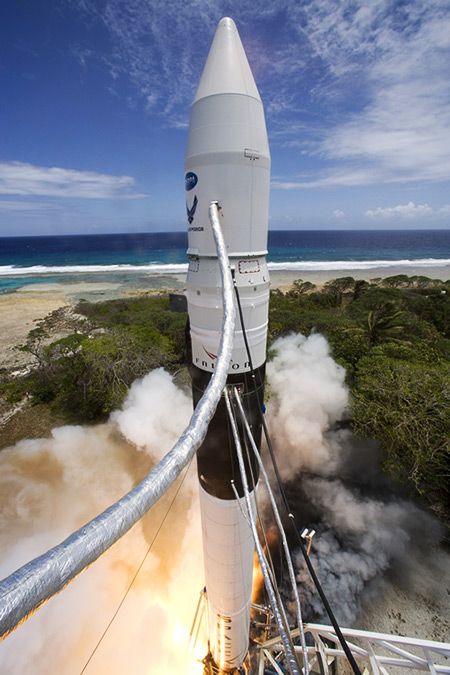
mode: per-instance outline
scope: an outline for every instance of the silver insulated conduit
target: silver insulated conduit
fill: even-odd
[[[0,639],[7,635],[47,600],[60,591],[81,572],[98,558],[132,527],[156,502],[174,482],[191,459],[205,438],[210,421],[214,414],[226,382],[234,338],[235,314],[233,288],[226,247],[219,223],[217,202],[212,202],[209,208],[210,220],[214,236],[222,280],[223,294],[223,314],[221,338],[216,366],[206,390],[198,404],[188,426],[172,449],[152,471],[133,489],[118,501],[55,547],[28,563],[0,582]]]

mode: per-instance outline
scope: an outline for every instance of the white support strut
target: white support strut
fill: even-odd
[[[308,675],[309,671],[308,655],[303,625],[301,606],[290,552],[286,536],[273,492],[271,488],[269,479],[260,455],[257,448],[247,419],[243,408],[241,399],[237,388],[234,388],[234,394],[244,427],[255,457],[258,463],[267,489],[273,512],[281,538],[286,560],[297,612],[297,622],[300,633],[304,665],[303,671],[305,675]]]
[[[393,667],[398,674],[398,669],[405,669],[405,672],[427,672],[433,675],[450,675],[450,643],[437,642],[404,636],[385,634],[351,628],[341,629],[354,656],[365,668],[364,672],[371,675],[389,675]],[[321,671],[325,675],[335,673],[335,662],[346,657],[332,626],[308,623],[303,625],[305,632],[312,638],[313,644],[307,648],[312,667],[320,662]],[[283,649],[282,637],[278,635],[261,643],[260,647],[261,653],[272,663],[269,653],[273,657]],[[290,633],[294,639],[300,634],[296,628]],[[301,649],[296,646],[296,651]]]
[[[286,656],[289,669],[292,675],[300,675],[300,669],[293,649],[291,637],[285,628],[282,613],[283,608],[279,606],[270,576],[270,572],[265,555],[259,540],[256,524],[252,511],[250,497],[241,445],[235,419],[234,419],[229,398],[228,391],[225,389],[224,395],[227,408],[233,437],[237,453],[242,483],[247,509],[247,513],[250,523],[253,535],[256,550],[274,615],[280,632],[280,636]]]

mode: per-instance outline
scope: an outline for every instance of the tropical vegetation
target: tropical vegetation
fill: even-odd
[[[311,282],[297,280],[288,292],[271,291],[269,343],[291,332],[320,332],[327,337],[334,357],[346,370],[352,400],[351,423],[354,432],[362,437],[375,438],[380,444],[385,472],[428,500],[434,509],[444,514],[448,505],[450,468],[450,284],[420,276],[399,275],[369,282],[343,277],[328,282],[319,290]],[[53,341],[49,338],[48,321],[44,320],[31,332],[21,349],[33,357],[35,366],[20,378],[3,373],[0,380],[0,392],[10,403],[27,397],[33,403],[46,403],[69,421],[82,422],[100,420],[121,404],[132,381],[156,367],[162,366],[173,372],[184,366],[186,313],[171,311],[168,295],[135,297],[95,303],[83,301],[77,305],[73,331]]]

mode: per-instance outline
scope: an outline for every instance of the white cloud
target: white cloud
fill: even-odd
[[[0,162],[0,194],[9,195],[82,198],[93,199],[125,198],[130,199],[145,197],[145,195],[133,192],[134,184],[134,178],[127,176],[117,176],[89,171],[83,171],[53,167],[43,167],[21,162],[9,161],[11,162]]]
[[[336,219],[340,220],[344,218],[345,217],[345,213],[340,209],[337,209],[333,211],[333,217]]]
[[[338,3],[341,9],[329,13],[330,19],[323,24],[310,22],[309,30],[313,27],[312,38],[329,62],[330,71],[338,81],[351,70],[353,75],[358,70],[358,80],[361,84],[361,92],[354,88],[354,93],[367,99],[361,109],[353,112],[346,120],[330,127],[320,145],[321,156],[338,163],[346,162],[349,166],[347,175],[350,179],[355,165],[367,169],[359,183],[357,174],[353,175],[354,185],[375,182],[445,181],[450,179],[450,80],[448,67],[450,52],[450,19],[448,2],[410,2],[393,10],[386,0],[370,3],[358,2],[351,24],[343,18],[349,8],[348,3]],[[313,6],[325,4],[319,1]]]
[[[272,181],[271,186],[273,189],[286,190],[292,190],[316,188],[341,187],[347,187],[357,185],[368,185],[376,181],[376,172],[363,169],[346,169],[344,170],[337,170],[334,172],[323,172],[316,177],[308,176],[294,177],[294,180],[283,180],[279,179]]]
[[[447,181],[450,174],[450,0],[412,0],[400,3],[383,0],[318,0],[304,4],[294,0],[241,0],[232,9],[268,113],[272,142],[298,149],[301,166],[301,152],[326,160],[328,169],[305,180],[290,179],[273,184],[278,189],[294,189],[395,183]],[[153,0],[107,0],[101,5],[93,0],[74,0],[82,10],[98,18],[110,33],[113,52],[107,58],[111,74],[119,87],[121,77],[129,78],[149,111],[162,116],[169,126],[186,128],[188,106],[192,99],[217,21],[231,10],[228,0],[196,0],[194,4],[176,0],[166,4]]]
[[[427,218],[434,216],[441,216],[450,214],[450,205],[445,205],[441,208],[435,209],[426,203],[417,205],[411,201],[406,204],[401,204],[391,207],[378,207],[374,209],[370,209],[365,212],[366,216],[372,219],[388,219],[399,218],[404,219]]]
[[[13,200],[0,200],[0,211],[45,211],[58,209],[62,208],[60,206],[52,203],[44,202],[25,201]]]
[[[305,34],[300,27],[296,0],[274,0],[270,3],[260,0],[242,0],[231,8],[227,0],[196,0],[193,4],[178,0],[162,3],[157,0],[131,0],[125,4],[120,0],[106,0],[102,5],[94,0],[72,0],[89,18],[96,17],[110,33],[112,50],[106,58],[111,75],[119,88],[122,76],[131,80],[144,105],[151,113],[161,115],[168,125],[183,128],[187,123],[189,106],[192,101],[216,26],[220,18],[231,13],[237,24],[245,43],[245,48],[256,79],[263,92],[267,109],[276,115],[298,108],[297,94],[309,55],[307,50],[299,49],[299,45],[306,42]],[[278,22],[284,11],[292,39],[288,41],[273,30],[274,23]]]

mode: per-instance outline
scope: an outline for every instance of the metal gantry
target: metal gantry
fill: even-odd
[[[438,675],[450,674],[450,644],[416,638],[366,631],[350,628],[341,628],[353,653],[364,675],[397,675],[401,673],[422,672]],[[281,675],[285,675],[285,657],[283,643],[279,634],[273,635],[276,627],[271,607],[252,604],[251,660],[255,667],[251,672],[255,675],[263,675],[269,669]],[[346,658],[333,627],[323,624],[305,623],[303,627],[308,644],[307,649],[311,674],[334,675],[344,672],[342,668]],[[201,593],[191,633],[194,649],[196,636],[200,634],[206,603],[205,588]],[[290,632],[293,642],[299,641],[300,633],[298,627]],[[294,646],[301,663],[303,650],[299,644]]]
[[[387,675],[400,672],[427,672],[434,675],[443,674],[450,674],[450,643],[446,643],[395,635],[366,631],[350,628],[341,628],[355,657],[366,675]],[[304,626],[305,633],[311,644],[307,649],[310,660],[312,671],[330,675],[339,671],[338,665],[343,662],[345,656],[335,632],[331,626],[319,624],[307,623]],[[277,636],[259,644],[261,651],[272,657],[280,651],[282,640]],[[297,629],[291,633],[294,640],[299,634]],[[301,646],[295,649],[301,652]]]

